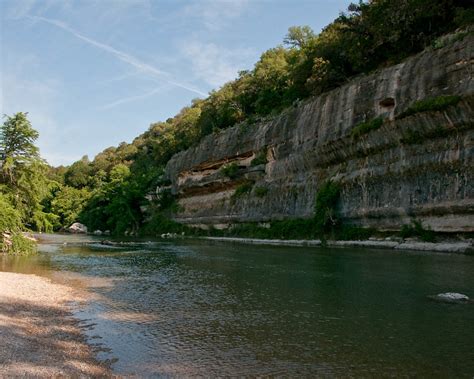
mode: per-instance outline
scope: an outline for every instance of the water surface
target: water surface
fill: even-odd
[[[184,375],[227,376],[231,375],[336,376],[371,376],[474,377],[474,306],[436,303],[427,299],[427,295],[450,291],[461,292],[474,298],[474,257],[460,255],[416,253],[354,249],[267,247],[187,240],[129,245],[119,249],[102,246],[98,243],[86,244],[92,237],[45,235],[39,256],[26,258],[2,258],[0,269],[38,274],[56,278],[58,273],[68,273],[86,283],[95,295],[94,300],[76,313],[88,322],[90,341],[111,349],[98,354],[101,359],[117,359],[113,366],[116,373],[155,376]]]

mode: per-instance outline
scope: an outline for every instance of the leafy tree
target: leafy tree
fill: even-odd
[[[25,113],[20,112],[12,116],[7,116],[5,121],[1,128],[0,148],[3,152],[3,161],[0,174],[1,191],[9,195],[12,204],[21,216],[24,224],[42,231],[51,231],[55,216],[43,212],[42,200],[48,193],[47,166],[39,154],[39,149],[34,145],[39,135],[37,131],[33,129]]]
[[[3,154],[2,173],[2,181],[13,185],[18,181],[18,177],[24,167],[32,163],[36,163],[41,161],[39,154],[39,150],[34,144],[39,136],[38,132],[32,128],[31,124],[27,118],[27,113],[20,112],[12,116],[6,116],[6,120],[1,127],[0,136],[0,150]]]
[[[65,180],[64,180],[66,184],[75,188],[83,188],[88,186],[90,178],[93,172],[88,157],[84,156],[80,160],[75,162],[70,166],[65,174]]]
[[[66,227],[79,220],[79,216],[90,197],[90,193],[86,188],[78,189],[64,185],[60,190],[56,192],[51,202],[51,212],[58,216],[59,225]]]

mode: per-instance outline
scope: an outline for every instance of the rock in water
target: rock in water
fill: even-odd
[[[470,302],[470,301],[469,297],[463,294],[451,292],[446,292],[448,293],[442,293],[432,296],[429,297],[432,299],[438,301],[450,303],[465,303]]]
[[[84,225],[80,223],[76,222],[77,223],[73,223],[68,229],[69,232],[72,233],[87,233],[87,227]]]

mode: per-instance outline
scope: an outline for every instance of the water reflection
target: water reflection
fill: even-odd
[[[100,342],[112,349],[99,354],[104,358],[118,357],[114,369],[120,374],[227,376],[231,375],[336,376],[471,376],[474,372],[474,307],[441,304],[428,301],[426,295],[450,290],[474,296],[474,258],[465,256],[399,253],[357,250],[262,247],[196,242],[137,244],[118,249],[102,248],[97,240],[52,236],[45,240],[38,258],[1,261],[2,269],[48,274],[66,271],[86,280],[96,299],[77,313],[93,325],[88,332],[91,338],[100,336]]]

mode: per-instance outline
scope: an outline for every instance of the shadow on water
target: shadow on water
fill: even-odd
[[[98,336],[112,351],[100,353],[101,358],[119,358],[113,367],[118,374],[158,375],[271,375],[390,376],[394,375],[471,377],[474,372],[474,306],[452,305],[430,302],[427,295],[454,290],[474,297],[474,261],[472,257],[441,254],[413,254],[357,249],[343,249],[260,247],[184,240],[164,243],[138,244],[119,249],[101,248],[99,244],[88,245],[76,240],[72,243],[56,239],[55,249],[46,243],[39,257],[32,261],[48,272],[76,272],[89,282],[96,299],[76,313],[80,318],[92,320],[94,325],[88,333],[90,338]],[[12,270],[25,269],[19,262]]]

